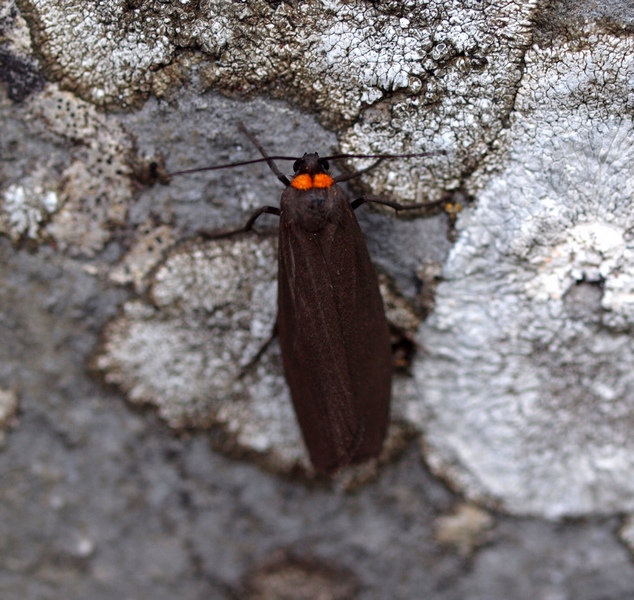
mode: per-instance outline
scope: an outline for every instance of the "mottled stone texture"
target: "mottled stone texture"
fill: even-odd
[[[1,0],[0,13],[0,599],[5,600],[76,598],[254,598],[303,597],[431,600],[626,599],[634,589],[631,517],[618,520],[634,506],[632,333],[634,316],[633,217],[634,13],[629,2],[360,1],[256,2]],[[361,208],[357,212],[380,277],[388,314],[415,352],[410,371],[395,376],[392,433],[380,461],[327,483],[314,480],[296,427],[275,340],[259,355],[275,324],[275,218],[262,216],[258,234],[203,241],[196,231],[238,228],[255,208],[277,204],[281,185],[264,165],[181,176],[162,186],[155,174],[258,157],[238,125],[244,123],[272,154],[447,151],[447,155],[385,163],[350,186],[350,194],[371,193],[405,202],[452,198],[452,215],[403,219]]]

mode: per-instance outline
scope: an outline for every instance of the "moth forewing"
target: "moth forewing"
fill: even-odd
[[[329,473],[345,465],[375,456],[380,452],[388,425],[392,363],[388,329],[376,273],[370,259],[361,230],[345,193],[334,183],[328,187],[303,189],[288,187],[282,195],[280,215],[278,291],[278,328],[284,368],[297,416],[311,460],[317,471]]]

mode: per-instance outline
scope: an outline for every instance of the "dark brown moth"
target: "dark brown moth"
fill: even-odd
[[[295,176],[282,194],[280,206],[278,293],[278,328],[284,368],[300,426],[313,464],[319,472],[332,472],[341,466],[379,455],[388,425],[392,368],[389,333],[376,273],[369,257],[364,238],[347,196],[327,171],[327,163],[316,154],[306,154],[294,164]]]
[[[172,174],[224,168],[265,161],[285,186],[279,208],[266,205],[253,214],[242,231],[250,230],[259,215],[266,213],[279,215],[278,315],[277,324],[285,376],[289,386],[296,414],[311,461],[317,472],[329,474],[346,465],[363,461],[380,454],[388,426],[391,389],[392,359],[388,327],[376,274],[354,211],[359,206],[367,202],[379,202],[397,210],[422,206],[405,207],[390,201],[362,197],[351,202],[338,184],[360,174],[330,176],[328,160],[355,157],[377,158],[379,162],[387,158],[423,157],[438,153],[398,155],[343,155],[321,158],[315,153],[307,153],[300,157],[269,157],[256,139],[243,129],[263,155],[263,159],[181,172]],[[274,160],[294,160],[294,176],[289,180],[277,167]]]

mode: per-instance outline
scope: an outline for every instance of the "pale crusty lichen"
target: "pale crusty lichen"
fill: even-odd
[[[23,3],[46,62],[58,78],[95,102],[119,103],[149,91],[153,70],[170,62],[177,49],[196,46],[215,60],[208,66],[220,87],[249,86],[262,90],[279,78],[304,96],[309,89],[317,105],[346,119],[354,119],[363,104],[371,104],[398,89],[417,94],[423,87],[427,98],[437,100],[438,73],[455,70],[456,80],[492,61],[517,62],[512,58],[527,40],[528,26],[536,3],[465,2],[450,4],[436,0],[422,4],[415,2],[384,2],[379,5],[357,5],[331,0],[304,3],[228,2],[212,0],[199,4],[192,2],[152,2],[131,4],[112,0],[87,7],[85,3],[54,0],[32,0]],[[461,56],[467,61],[448,66]]]
[[[435,537],[438,542],[455,547],[461,556],[468,556],[479,546],[487,541],[487,533],[494,525],[493,516],[476,505],[465,503],[461,503],[449,514],[444,515],[438,518],[436,525]]]
[[[263,454],[274,450],[278,460],[292,464],[303,459],[303,447],[295,424],[291,405],[279,364],[279,352],[275,343],[257,360],[253,360],[272,334],[276,315],[276,243],[270,238],[245,237],[239,240],[222,240],[200,244],[190,244],[174,249],[155,273],[154,282],[149,291],[153,304],[136,301],[127,302],[122,314],[107,327],[103,346],[94,365],[104,373],[106,381],[119,385],[127,394],[130,402],[155,404],[160,415],[173,427],[205,427],[219,423],[241,446]]]
[[[54,189],[44,190],[42,203],[55,192],[56,201],[53,210],[49,210],[50,220],[42,233],[52,238],[61,250],[89,255],[101,249],[111,236],[110,226],[123,225],[132,193],[130,174],[127,158],[132,145],[122,128],[114,121],[97,112],[94,107],[68,92],[59,91],[55,86],[49,86],[43,92],[32,97],[28,104],[27,110],[30,118],[42,120],[50,131],[73,143],[73,151],[70,163],[59,175],[52,171],[47,173],[47,185]],[[30,238],[36,236],[33,226],[29,231]]]
[[[32,153],[37,146],[37,136],[48,141],[50,146],[42,144],[41,148],[55,147],[51,153],[33,158],[27,154],[12,159],[19,167],[11,171],[5,163],[5,181],[0,193],[0,231],[5,233],[13,240],[51,241],[58,249],[74,254],[92,255],[102,249],[112,235],[111,228],[124,225],[133,192],[131,174],[128,159],[133,147],[132,141],[115,119],[102,115],[91,105],[68,92],[61,91],[54,85],[49,85],[42,92],[33,95],[12,115],[20,114],[27,132],[34,137],[30,146],[22,145]]]
[[[109,1],[90,5],[81,1],[36,0],[23,3],[23,14],[32,24],[32,31],[36,44],[42,53],[42,58],[53,76],[65,85],[77,91],[87,100],[94,104],[125,103],[128,99],[150,91],[152,71],[159,65],[168,63],[175,49],[174,43],[167,36],[174,29],[170,8],[161,3],[144,11],[133,9],[124,1]]]
[[[501,129],[513,103],[520,77],[522,57],[531,40],[531,21],[537,1],[499,3],[492,0],[448,3],[444,0],[368,3],[351,3],[329,0],[298,3],[242,2],[158,2],[129,3],[113,0],[92,4],[54,0],[25,0],[24,6],[45,64],[62,85],[95,104],[128,105],[144,98],[153,90],[165,95],[170,79],[178,89],[186,82],[230,93],[269,93],[317,113],[323,122],[341,127],[362,117],[351,130],[341,132],[345,151],[410,152],[433,149],[452,150],[452,160],[437,162],[430,172],[429,163],[377,169],[371,180],[374,190],[412,200],[422,188],[429,197],[438,197],[442,188],[454,187],[474,168]],[[182,53],[183,47],[197,50]]]
[[[192,248],[187,247],[173,251],[155,274],[155,283],[150,289],[153,305],[136,301],[128,302],[122,316],[108,328],[103,356],[98,361],[99,368],[108,371],[107,380],[119,384],[128,391],[133,401],[142,402],[155,401],[160,407],[159,412],[174,426],[192,424],[197,419],[206,420],[220,399],[233,399],[245,384],[237,381],[237,377],[255,355],[272,331],[275,318],[275,246],[270,240],[258,244],[256,240],[245,240],[233,242],[226,241]]]
[[[126,254],[122,261],[110,272],[110,280],[119,285],[132,284],[137,292],[141,293],[145,290],[147,283],[146,279],[148,275],[163,257],[163,253],[167,251],[176,241],[176,234],[169,225],[157,225],[149,221],[138,228],[138,235],[134,244]]]
[[[460,220],[460,237],[451,254],[437,293],[437,309],[418,336],[430,354],[415,368],[420,388],[419,421],[425,432],[428,459],[433,468],[461,484],[471,497],[483,498],[512,512],[537,514],[553,517],[634,509],[634,449],[631,432],[634,425],[634,343],[631,335],[634,325],[634,125],[629,114],[634,106],[631,83],[634,73],[634,42],[605,35],[593,38],[590,46],[578,48],[566,45],[530,50],[510,129],[499,140],[488,164],[471,181],[479,203]]]

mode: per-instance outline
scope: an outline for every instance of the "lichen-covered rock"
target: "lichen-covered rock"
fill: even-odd
[[[419,334],[430,354],[416,366],[421,395],[419,423],[425,432],[427,457],[435,470],[457,482],[473,497],[486,499],[513,512],[557,516],[634,510],[634,374],[634,342],[631,334],[634,324],[634,128],[630,114],[633,105],[634,46],[630,40],[606,35],[594,38],[592,47],[561,46],[531,50],[526,57],[526,69],[509,130],[502,136],[488,162],[471,181],[478,199],[477,208],[460,218],[460,236],[444,269],[444,281],[437,289],[436,310]]]

